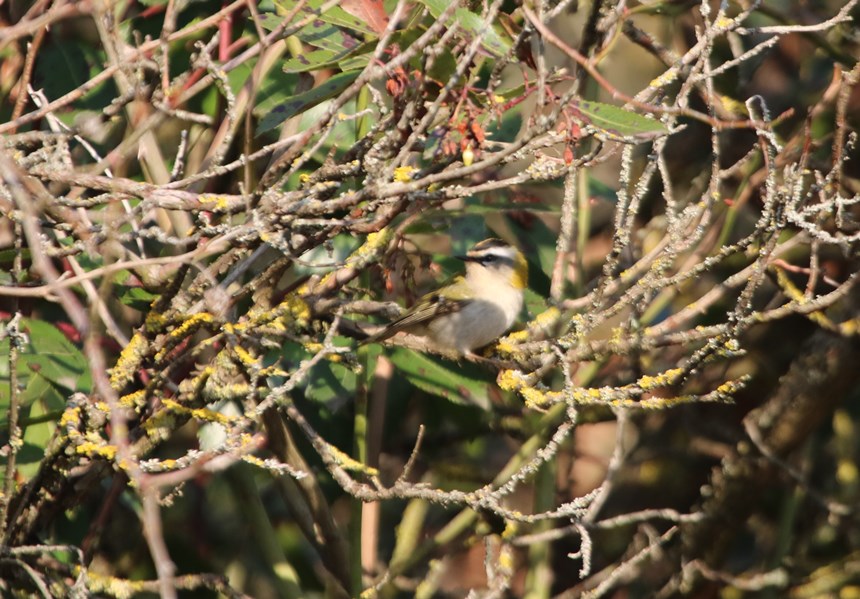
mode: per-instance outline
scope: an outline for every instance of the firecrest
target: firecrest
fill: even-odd
[[[515,321],[523,305],[523,291],[527,285],[528,273],[527,261],[520,251],[500,239],[490,238],[475,244],[465,255],[456,257],[466,262],[465,276],[459,276],[443,287],[422,297],[414,306],[379,332],[366,339],[364,343],[380,342],[402,331],[427,338],[437,349],[472,356],[475,349],[485,346],[507,332]]]

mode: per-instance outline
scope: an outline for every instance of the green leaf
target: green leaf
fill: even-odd
[[[85,55],[84,43],[71,39],[66,39],[61,42],[53,44],[48,44],[38,50],[39,58],[36,62],[33,87],[42,89],[49,100],[53,100],[77,88],[89,79],[89,70]]]
[[[486,129],[487,138],[494,140],[492,141],[509,143],[514,141],[519,134],[522,127],[523,120],[521,114],[512,110],[510,110],[504,113],[501,122],[497,121],[490,127]]]
[[[19,354],[17,365],[19,382],[25,390],[21,392],[24,405],[28,405],[42,396],[36,393],[42,388],[34,383],[34,388],[29,387],[35,377],[43,377],[53,385],[68,391],[90,392],[92,382],[87,360],[82,351],[73,344],[53,325],[39,320],[23,318],[21,322],[21,330],[27,334],[29,341]],[[8,410],[10,398],[9,382],[10,376],[9,347],[10,340],[7,338],[0,341],[0,414]]]
[[[24,403],[31,406],[30,418],[35,418],[46,413],[51,411],[62,410],[65,406],[65,401],[59,390],[46,378],[37,373],[31,373],[31,375],[22,396]],[[32,412],[32,406],[38,403],[42,405],[43,411]]]
[[[435,81],[444,82],[449,80],[456,70],[457,66],[457,62],[449,48],[442,48],[436,56],[428,72],[429,77]],[[423,57],[418,56],[410,63],[417,69],[423,69],[422,61]]]
[[[334,361],[323,359],[312,367],[307,378],[301,386],[307,399],[320,404],[325,404],[334,409],[338,406],[331,406],[330,401],[338,404],[355,396],[357,382],[356,373],[346,365]],[[295,370],[303,362],[312,358],[313,354],[303,345],[296,343],[285,343],[281,348],[270,353],[266,360],[266,364],[277,363],[288,370]],[[334,344],[341,346],[355,343],[350,339],[343,337],[335,337]],[[284,382],[280,377],[274,377],[269,381],[269,385],[278,385]]]
[[[23,439],[24,445],[18,455],[17,460],[19,474],[28,479],[35,475],[44,456],[44,452],[53,435],[58,420],[65,406],[65,399],[58,389],[43,377],[34,374],[30,379],[24,394],[32,403],[23,411],[21,423],[24,429]],[[37,421],[28,425],[27,421]]]
[[[8,249],[0,250],[0,263],[11,263],[19,254],[24,262],[31,260],[31,254],[29,248],[16,249],[12,248]]]
[[[323,2],[315,1],[306,3],[300,10],[295,19],[303,19],[311,15],[317,17],[296,33],[297,37],[306,43],[320,49],[327,50],[337,55],[341,55],[351,52],[361,45],[361,39],[367,37],[375,39],[370,29],[364,24],[338,7],[334,7],[322,15],[318,11]],[[293,9],[296,3],[289,1],[283,0],[278,2],[281,15],[267,14],[260,15],[260,21],[265,29],[273,30],[280,24],[283,18],[281,14],[285,14]],[[358,31],[361,35],[357,37],[349,34],[340,27]]]
[[[611,139],[622,140],[633,138],[645,141],[669,134],[668,129],[660,122],[643,116],[634,112],[611,105],[593,101],[582,101],[576,102],[576,112],[581,121],[596,128],[605,134]]]
[[[491,25],[486,23],[479,15],[459,6],[446,24],[456,23],[468,39],[483,33],[482,47],[493,56],[497,58],[501,57],[508,53],[512,44],[507,34],[503,35],[496,31]],[[420,0],[428,9],[433,17],[438,19],[443,12],[450,6],[450,0]]]
[[[339,364],[323,360],[312,368],[305,392],[305,396],[310,400],[324,404],[341,399],[354,397],[356,390],[356,374],[351,370]]]
[[[286,73],[298,73],[330,68],[336,65],[339,60],[345,57],[348,53],[319,49],[307,53],[294,58],[286,60],[283,65],[283,71]]]
[[[282,103],[271,109],[263,118],[257,128],[257,136],[277,127],[288,119],[309,109],[341,93],[358,78],[362,70],[352,70],[335,75],[320,85],[306,92],[298,94],[288,98]]]
[[[86,357],[53,325],[35,319],[21,319],[20,325],[22,332],[26,332],[29,340],[19,353],[16,370],[20,387],[19,398],[20,407],[19,424],[23,430],[22,446],[16,457],[17,469],[16,474],[26,481],[36,473],[65,406],[67,394],[72,391],[88,392],[92,386]],[[0,341],[0,428],[7,430],[10,404],[10,384],[9,337]],[[0,465],[6,461],[0,458]]]
[[[467,209],[465,214],[453,219],[453,221],[448,229],[451,241],[453,255],[465,255],[472,246],[477,242],[489,236],[485,216],[478,214],[473,214]],[[474,201],[469,204],[475,204]]]
[[[454,403],[477,405],[485,409],[489,408],[488,383],[478,379],[484,372],[469,364],[461,365],[403,348],[394,348],[389,358],[410,383],[425,392],[442,397]],[[471,372],[475,378],[463,375]]]
[[[139,286],[126,286],[124,285],[119,287],[118,297],[121,303],[142,312],[147,312],[153,303],[161,295],[152,293]]]
[[[260,117],[268,113],[271,108],[280,104],[292,94],[299,79],[299,75],[292,73],[286,73],[279,69],[270,69],[266,77],[261,83],[256,96],[256,103],[253,109],[255,116]],[[253,70],[253,66],[249,66],[243,77],[237,77],[237,86],[240,87],[246,83]],[[231,71],[230,76],[244,66],[240,64],[240,67]],[[253,61],[248,61],[247,65],[252,65]],[[231,86],[234,80],[231,78]]]
[[[361,53],[354,53],[339,61],[338,66],[342,71],[357,70],[362,70],[366,67],[373,55],[371,51]]]
[[[503,90],[499,90],[494,94],[504,99],[505,101],[509,101],[515,98],[519,98],[523,96],[527,93],[525,84],[522,84],[515,87]]]
[[[284,73],[299,73],[331,68],[338,68],[345,71],[356,69],[363,69],[369,62],[377,43],[376,41],[363,44],[352,50],[337,52],[330,50],[316,50],[284,62],[283,69]]]
[[[355,49],[361,45],[360,41],[334,26],[320,21],[314,21],[299,31],[297,35],[302,41],[313,46],[333,52],[338,53],[346,53]]]
[[[318,20],[335,26],[353,30],[363,34],[375,36],[373,29],[364,21],[348,13],[338,6],[331,7],[324,13],[319,12],[326,0],[307,0],[297,14],[296,19],[302,19],[312,14],[318,16]],[[276,0],[275,3],[280,15],[289,14],[299,2],[298,0]],[[269,27],[264,20],[264,27]]]
[[[368,64],[378,44],[378,40],[374,37],[353,47],[351,41],[343,41],[337,44],[337,39],[325,41],[325,36],[321,34],[313,38],[302,38],[309,44],[323,45],[326,49],[315,50],[304,55],[287,60],[283,68],[286,73],[296,73],[336,67],[343,71],[362,69]],[[434,78],[440,80],[447,80],[456,68],[456,62],[446,48],[436,58],[429,74]],[[389,41],[390,46],[407,47],[421,36],[425,29],[414,27],[393,33]],[[419,69],[422,62],[419,55],[410,64]]]

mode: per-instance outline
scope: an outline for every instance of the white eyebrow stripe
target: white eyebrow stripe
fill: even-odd
[[[491,248],[489,249],[468,253],[468,257],[480,261],[487,258],[492,257],[502,263],[509,264],[513,264],[515,260],[515,255],[513,251],[507,248]]]

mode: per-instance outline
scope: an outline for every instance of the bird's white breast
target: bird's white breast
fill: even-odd
[[[497,285],[490,285],[489,293],[486,286],[480,288],[483,293],[473,287],[474,299],[459,311],[436,319],[428,325],[428,334],[437,345],[465,353],[488,344],[506,333],[514,323],[522,307],[523,301],[522,291],[509,285]]]

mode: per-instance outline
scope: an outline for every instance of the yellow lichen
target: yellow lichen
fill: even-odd
[[[531,330],[537,321],[537,317],[533,322],[529,324],[528,329],[512,332],[498,340],[495,347],[496,351],[503,354],[514,355],[518,353],[519,349],[516,345],[528,341]]]
[[[637,382],[638,387],[644,391],[649,391],[657,388],[669,386],[675,384],[683,374],[684,370],[680,368],[674,368],[666,371],[660,374],[652,376],[646,375],[641,377]]]
[[[411,166],[403,166],[395,168],[393,179],[396,182],[406,183],[412,181],[412,173],[416,172],[417,169]]]
[[[71,408],[67,408],[63,413],[59,422],[59,426],[65,428],[71,425],[76,427],[80,425],[80,407],[75,407]]]
[[[249,464],[263,468],[266,466],[264,460],[263,460],[257,456],[253,455],[242,455],[242,460]]]
[[[665,86],[674,81],[678,76],[678,71],[675,69],[669,69],[661,75],[654,79],[649,83],[649,87],[653,88],[657,88]]]
[[[166,319],[165,315],[152,309],[147,315],[144,324],[144,330],[151,333],[160,332],[166,324]]]
[[[209,312],[200,312],[190,316],[179,326],[177,328],[170,332],[169,336],[173,338],[181,338],[186,336],[190,331],[194,330],[203,324],[213,322],[214,318]]]
[[[774,267],[779,285],[784,293],[791,299],[799,303],[804,303],[805,301],[804,294],[787,276],[784,269],[776,267]]]
[[[714,23],[717,28],[724,29],[731,27],[734,23],[733,19],[729,18],[725,16],[721,16],[716,19]]]
[[[134,373],[138,368],[149,347],[147,339],[138,331],[121,352],[116,364],[110,371],[110,383],[112,388],[116,390],[122,389],[133,377]]]
[[[718,97],[723,108],[730,113],[742,116],[747,116],[749,113],[745,104],[727,95],[719,95]]]
[[[229,203],[226,197],[219,195],[200,195],[200,204],[214,204],[214,206],[207,206],[207,209],[218,211],[225,211],[229,209]]]
[[[498,341],[495,347],[496,351],[501,354],[510,355],[517,353],[517,347],[514,345],[508,342],[509,336]]]
[[[207,408],[198,408],[190,411],[191,416],[199,420],[221,424],[226,424],[232,421],[230,417],[222,413],[216,412]]]
[[[386,248],[395,235],[395,231],[390,228],[384,228],[379,231],[368,234],[365,243],[356,252],[357,255],[366,257],[368,253],[372,252],[375,257],[377,251]]]
[[[207,312],[199,312],[186,318],[182,324],[170,332],[168,336],[173,342],[173,344],[169,344],[158,352],[155,356],[156,361],[160,361],[164,359],[172,347],[182,339],[192,334],[205,324],[215,321],[213,315]]]
[[[247,350],[241,346],[237,345],[232,349],[241,362],[247,366],[254,366],[258,363],[259,358],[253,355]]]
[[[648,398],[638,402],[627,400],[621,400],[610,402],[617,407],[636,407],[644,409],[659,410],[670,408],[682,404],[689,403],[695,399],[694,396],[686,395],[667,398],[655,397]]]
[[[854,485],[858,480],[858,466],[851,459],[843,458],[839,460],[836,472],[836,477],[839,482],[844,485]]]
[[[561,313],[559,309],[555,307],[550,307],[539,314],[534,318],[531,324],[538,327],[543,328],[554,325],[560,317]]]
[[[543,391],[530,387],[524,387],[519,391],[525,401],[526,406],[532,408],[545,407],[560,400],[562,395],[560,392],[552,391]]]
[[[328,450],[331,456],[338,465],[347,470],[359,472],[372,476],[378,475],[378,470],[362,463],[354,459],[347,454],[331,444],[328,444]]]
[[[519,370],[502,370],[497,377],[497,384],[502,390],[509,391],[513,391],[517,390],[525,384],[522,379],[523,375]]]
[[[518,392],[523,398],[527,406],[533,408],[543,407],[561,400],[563,393],[556,391],[548,391],[542,390],[529,386],[522,372],[515,370],[502,370],[497,377],[497,384],[502,390]]]
[[[626,332],[623,327],[614,327],[611,329],[609,343],[611,348],[616,348],[623,344],[626,338]]]
[[[244,382],[229,384],[217,384],[210,378],[207,382],[204,388],[204,396],[208,400],[213,402],[218,401],[223,401],[242,400],[246,398],[253,392],[253,388],[248,384]]]
[[[180,414],[187,415],[198,420],[223,424],[229,423],[233,418],[221,413],[205,408],[188,408],[171,399],[165,399],[161,402],[164,408]]]
[[[146,432],[148,437],[155,440],[165,438],[169,431],[173,429],[176,421],[174,414],[170,410],[162,409],[157,412],[142,424],[143,428]]]
[[[264,377],[270,377],[277,376],[286,377],[291,375],[291,373],[281,368],[276,364],[259,370],[259,376]]]
[[[611,391],[607,388],[597,389],[599,388],[576,388],[570,392],[570,396],[573,402],[583,404],[593,404],[599,401],[609,401],[611,397]]]
[[[860,330],[860,319],[853,319],[844,322],[840,324],[838,328],[840,333],[845,336],[854,336],[858,334],[858,330]]]
[[[516,537],[519,531],[519,526],[517,522],[513,521],[507,521],[505,528],[501,535],[503,539],[510,539]]]
[[[100,574],[88,569],[86,576],[87,591],[93,595],[102,594],[121,599],[128,599],[144,591],[146,587],[146,581],[133,581]],[[79,567],[76,567],[76,573],[79,573]]]
[[[659,480],[662,474],[662,470],[659,464],[653,460],[645,460],[639,467],[639,482],[648,485],[656,484]]]
[[[506,340],[513,342],[524,342],[528,340],[529,332],[526,330],[522,330],[520,331],[516,331],[511,333],[506,336]]]
[[[117,447],[101,442],[84,441],[75,447],[75,452],[82,455],[95,456],[100,456],[112,461],[116,457]]]
[[[140,408],[146,401],[146,391],[142,389],[138,391],[134,391],[119,398],[119,405],[125,408]]]
[[[294,322],[301,326],[306,326],[312,316],[309,305],[302,299],[300,290],[296,290],[285,297],[280,304],[271,309],[264,309],[260,307],[252,308],[248,313],[248,322],[235,324],[234,328],[236,332],[246,333],[264,325],[283,330],[284,326],[280,321],[283,319],[289,322]]]
[[[860,599],[860,585],[848,585],[842,587],[839,591],[838,599]]]
[[[727,381],[719,386],[715,391],[717,395],[728,396],[732,396],[743,387],[746,381],[746,378],[741,378],[743,379]]]
[[[506,570],[512,570],[514,563],[513,554],[509,551],[502,551],[499,556],[499,566]]]
[[[190,380],[189,387],[197,392],[207,381],[211,377],[215,371],[213,366],[210,365],[203,368],[197,376]]]

